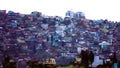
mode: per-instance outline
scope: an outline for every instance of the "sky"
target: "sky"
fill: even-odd
[[[19,13],[29,14],[33,11],[38,11],[43,13],[43,14],[52,16],[57,15],[64,17],[65,16],[65,12],[69,10],[76,12],[79,11],[84,12],[87,19],[91,19],[95,20],[100,19],[107,19],[113,21],[120,21],[120,8],[119,10],[120,3],[119,5],[120,1],[120,0],[0,0],[0,9],[3,10],[9,10],[7,11],[11,10],[15,12],[21,12]]]

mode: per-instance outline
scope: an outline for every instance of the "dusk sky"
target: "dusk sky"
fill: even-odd
[[[85,13],[86,18],[91,19],[106,19],[114,21],[120,21],[120,9],[118,7],[120,6],[119,2],[120,4],[120,1],[118,0],[0,0],[0,9],[3,10],[9,10],[7,11],[11,10],[17,12],[28,14],[32,12],[33,11],[38,11],[43,13],[43,14],[55,16],[54,15],[64,16],[63,17],[65,16],[65,12],[68,10],[71,10],[75,12],[80,11]]]

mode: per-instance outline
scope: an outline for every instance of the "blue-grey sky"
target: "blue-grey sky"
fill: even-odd
[[[120,21],[120,8],[119,10],[120,3],[119,5],[120,1],[120,0],[0,0],[0,9],[12,10],[16,12],[24,13],[28,13],[27,14],[33,11],[39,11],[43,13],[43,14],[55,16],[54,15],[64,16],[66,11],[69,10],[71,10],[75,12],[80,11],[84,12],[86,16],[86,18],[91,19],[106,19],[116,21]]]

